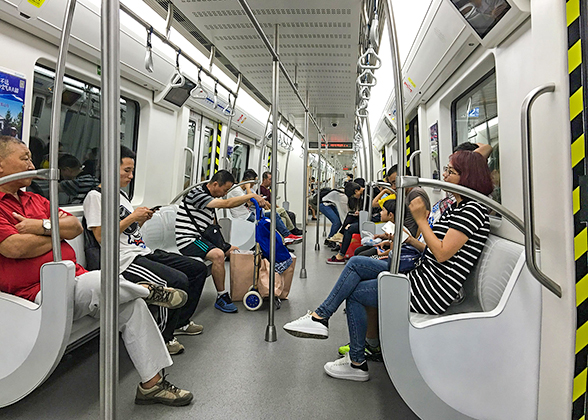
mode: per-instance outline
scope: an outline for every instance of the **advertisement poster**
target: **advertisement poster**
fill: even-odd
[[[24,77],[6,70],[0,69],[0,133],[3,135],[10,135],[18,138],[22,138],[23,113],[24,107],[26,81]]]

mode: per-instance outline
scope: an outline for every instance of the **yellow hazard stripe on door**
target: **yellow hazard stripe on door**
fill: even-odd
[[[576,317],[576,335],[572,409],[571,420],[584,420],[586,413],[587,367],[588,361],[588,320],[586,314],[588,299],[588,231],[583,221],[583,213],[588,209],[582,208],[581,194],[587,193],[581,190],[583,184],[581,182],[586,175],[586,150],[585,139],[584,84],[586,67],[583,61],[586,51],[581,39],[581,31],[586,30],[582,21],[586,5],[579,0],[567,0],[566,5],[566,15],[568,40],[569,107],[570,113],[571,149],[571,165],[573,176],[572,182],[573,186],[572,195],[573,202],[575,274],[576,286],[575,290],[577,310]]]
[[[215,158],[214,173],[217,173],[219,169],[221,144],[222,128],[222,123],[219,122],[217,125],[216,148],[215,146]]]

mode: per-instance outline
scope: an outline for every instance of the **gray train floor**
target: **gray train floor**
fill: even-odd
[[[214,308],[215,290],[211,280],[207,281],[200,303],[193,320],[205,326],[201,336],[179,336],[186,349],[185,353],[173,357],[174,365],[167,370],[171,382],[194,393],[195,399],[188,407],[138,406],[132,403],[139,378],[121,342],[118,418],[127,420],[153,418],[194,419],[335,419],[354,418],[377,419],[418,419],[401,399],[390,380],[383,363],[369,362],[370,381],[363,383],[332,379],[324,373],[322,365],[337,358],[337,347],[349,342],[343,307],[331,319],[329,340],[300,339],[291,336],[282,329],[283,324],[315,308],[326,297],[342,270],[341,266],[326,265],[325,260],[333,254],[323,245],[322,226],[320,234],[321,252],[314,251],[315,231],[312,225],[308,233],[307,279],[300,279],[300,262],[298,258],[290,296],[275,313],[277,341],[269,344],[264,338],[268,317],[268,303],[257,312],[248,312],[240,302],[238,314],[224,314]],[[27,398],[9,407],[0,410],[0,419],[96,419],[100,417],[99,389],[99,340],[95,339],[66,355],[50,378]],[[295,254],[301,255],[301,245],[294,245]]]

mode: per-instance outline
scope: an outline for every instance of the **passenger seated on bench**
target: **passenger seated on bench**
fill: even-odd
[[[280,217],[276,217],[276,228],[282,237],[285,244],[292,244],[301,242],[302,238],[294,235],[287,229]],[[255,213],[248,208],[247,203],[230,209],[231,214],[233,218],[238,219],[247,220],[251,222],[255,222]],[[227,198],[239,197],[248,194],[252,194],[251,185],[253,184],[243,184],[238,188],[234,188],[227,194]],[[258,177],[256,172],[252,169],[247,169],[244,174],[241,182],[248,181],[256,181]],[[263,208],[269,208],[269,203],[265,200],[258,204]]]
[[[176,244],[183,255],[203,258],[212,262],[212,276],[217,291],[216,308],[227,313],[237,312],[237,307],[233,304],[229,294],[225,289],[225,259],[235,247],[231,246],[226,249],[220,249],[210,241],[202,237],[202,233],[210,226],[216,223],[215,208],[231,208],[239,206],[254,198],[260,203],[264,199],[256,194],[250,193],[237,197],[222,199],[235,182],[233,175],[225,170],[219,170],[207,184],[200,185],[192,189],[185,197],[179,207],[176,220]]]
[[[442,314],[457,296],[465,280],[480,256],[489,232],[488,208],[473,200],[455,194],[456,202],[431,229],[428,223],[428,211],[422,198],[416,198],[408,206],[423,236],[425,244],[409,236],[408,243],[424,252],[421,263],[407,274],[411,286],[410,307],[412,311],[428,314]],[[378,261],[365,257],[353,257],[343,271],[329,296],[315,311],[283,326],[285,330],[295,336],[313,338],[328,338],[328,320],[345,300],[350,338],[350,351],[343,358],[325,365],[325,372],[332,377],[365,382],[369,377],[364,348],[366,337],[367,322],[366,307],[377,307],[378,293]],[[459,151],[450,156],[450,162],[444,171],[444,181],[465,186],[486,195],[490,194],[493,188],[489,169],[481,154],[469,151]]]
[[[276,212],[282,219],[284,223],[287,228],[294,236],[300,236],[304,233],[296,226],[296,216],[293,212],[289,211],[278,205],[277,204]],[[262,176],[262,181],[259,188],[259,195],[266,199],[267,203],[271,203],[271,183],[272,177],[271,172],[265,171]],[[267,213],[265,217],[269,217]]]
[[[184,347],[173,335],[196,335],[202,333],[203,327],[190,320],[196,309],[203,289],[207,274],[207,268],[202,262],[184,256],[158,249],[152,250],[147,247],[142,238],[141,227],[148,220],[152,218],[154,212],[145,206],[134,209],[126,193],[120,190],[120,223],[120,274],[126,279],[134,283],[150,283],[167,286],[186,291],[189,301],[180,309],[168,311],[165,307],[159,310],[159,327],[169,352],[172,356],[184,352]],[[101,192],[96,189],[89,192],[83,202],[84,212],[87,226],[99,244],[101,241]],[[125,146],[120,147],[120,187],[124,188],[130,184],[134,172],[135,154]]]
[[[8,183],[0,186],[0,290],[37,303],[41,303],[40,282],[40,271],[42,264],[53,261],[49,205],[49,201],[38,194],[22,191],[21,188],[29,186],[31,182],[31,178]],[[158,286],[136,285],[120,277],[119,282],[120,294],[119,327],[129,355],[141,378],[142,383],[138,385],[135,402],[139,404],[159,403],[176,406],[189,404],[193,397],[191,393],[173,386],[159,373],[165,368],[173,364],[154,321],[145,302],[173,308],[182,306],[187,300],[184,292]],[[99,317],[100,281],[100,271],[88,272],[76,263],[74,298],[74,321],[86,315]],[[29,150],[22,141],[6,136],[0,136],[0,178],[19,172],[34,170]],[[73,239],[82,232],[82,227],[77,218],[59,209],[59,231],[62,239]],[[63,240],[61,250],[63,259],[76,262],[75,250]]]

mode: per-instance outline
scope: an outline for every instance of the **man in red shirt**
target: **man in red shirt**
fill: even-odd
[[[39,195],[20,190],[30,185],[32,179],[28,178],[0,185],[0,291],[13,294],[40,304],[40,269],[43,264],[53,260],[48,200]],[[166,367],[171,366],[172,361],[145,301],[167,307],[180,307],[188,300],[184,292],[159,286],[135,284],[119,278],[120,295],[119,326],[128,352],[142,380],[137,389],[135,403],[140,404],[159,403],[176,406],[189,404],[193,397],[191,393],[173,386],[159,373]],[[86,315],[99,316],[100,282],[100,271],[88,272],[76,263],[74,298],[74,320]],[[7,136],[0,136],[0,178],[13,174],[34,169],[30,151],[21,140]],[[82,233],[82,226],[75,216],[59,209],[59,227],[63,260],[76,261],[75,251],[63,239],[72,239]]]

